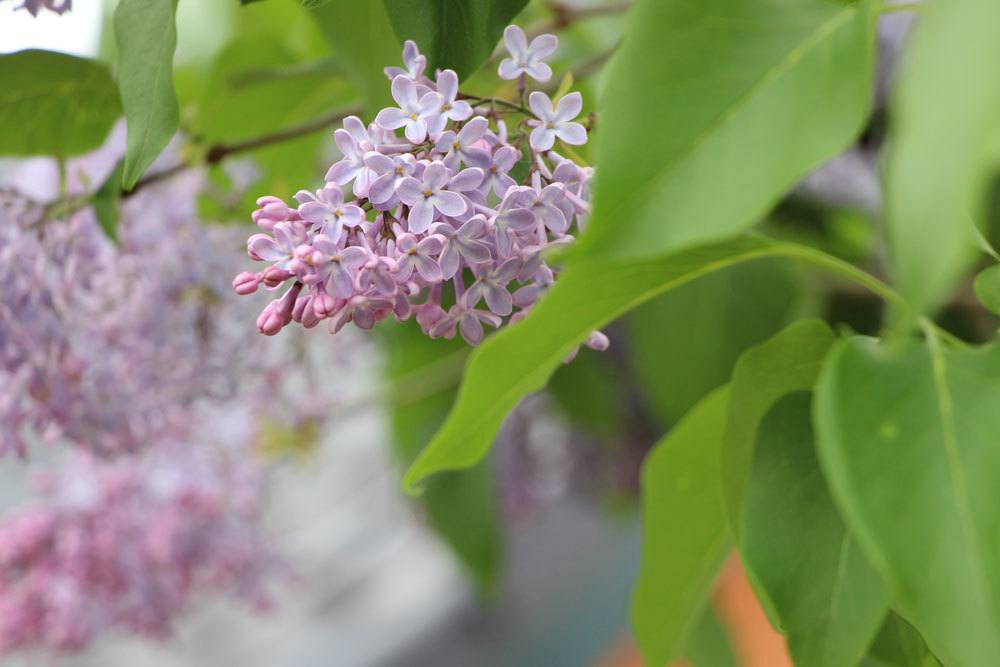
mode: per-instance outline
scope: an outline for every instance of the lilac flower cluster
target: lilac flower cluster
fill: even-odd
[[[409,40],[403,50],[404,68],[386,68],[396,106],[381,110],[367,127],[358,117],[348,117],[333,135],[342,156],[327,172],[323,188],[296,193],[297,207],[271,196],[261,197],[252,218],[263,232],[251,236],[247,244],[250,258],[270,264],[263,272],[241,272],[232,283],[238,294],[253,294],[261,284],[273,290],[285,285],[284,294],[267,305],[256,322],[260,333],[273,336],[293,320],[311,328],[326,318],[333,334],[350,322],[365,330],[383,318],[415,319],[430,338],[453,338],[458,331],[470,345],[482,341],[485,325],[493,327],[522,318],[555,280],[554,270],[544,260],[545,250],[570,243],[588,215],[592,169],[578,164],[556,151],[556,140],[573,147],[587,142],[587,129],[575,120],[582,111],[582,95],[573,91],[555,103],[541,90],[527,96],[528,108],[515,101],[462,96],[455,71],[439,69],[431,80],[425,72],[427,60]],[[558,45],[555,35],[538,36],[529,44],[519,27],[509,26],[503,35],[510,54],[499,66],[500,77],[518,81],[523,94],[528,77],[545,83],[553,72],[543,61]],[[608,339],[595,331],[587,345],[603,349]],[[344,197],[348,185],[354,198]]]
[[[66,220],[50,220],[24,199],[0,191],[0,453],[18,452],[24,458],[29,445],[40,440],[70,450],[44,469],[31,509],[15,509],[0,520],[0,652],[35,647],[72,651],[105,634],[124,631],[159,638],[169,632],[171,621],[201,592],[226,592],[262,605],[275,561],[258,524],[258,501],[266,471],[257,451],[268,406],[281,402],[287,363],[260,354],[252,364],[240,359],[256,338],[233,324],[250,315],[220,277],[235,269],[237,237],[226,227],[207,228],[197,222],[194,206],[201,177],[189,174],[130,198],[123,208],[118,246],[104,236],[90,210],[79,211]]]
[[[143,457],[126,457],[109,463],[85,453],[72,457],[62,469],[39,476],[37,483],[43,504],[20,511],[0,524],[0,652],[37,647],[60,651],[77,650],[108,631],[121,630],[157,639],[169,635],[173,618],[185,609],[194,592],[227,591],[247,599],[253,606],[268,604],[261,582],[273,564],[261,556],[264,550],[256,528],[260,474],[243,454],[224,461],[205,449],[192,448],[186,443],[163,443]]]

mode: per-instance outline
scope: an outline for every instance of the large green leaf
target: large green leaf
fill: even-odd
[[[177,38],[175,22],[176,0],[120,0],[114,14],[114,26],[118,55],[118,84],[127,123],[127,144],[122,179],[123,187],[130,190],[178,130],[179,108],[172,79],[173,59]]]
[[[0,128],[0,155],[53,155],[65,157],[92,150],[103,142],[121,111],[117,91],[107,68],[98,62],[59,53],[37,50],[29,50],[0,56]]]
[[[717,616],[714,609],[707,606],[691,632],[684,649],[683,654],[691,667],[739,667],[739,663],[735,657],[731,643],[724,627]]]
[[[788,643],[790,653],[796,664],[814,667],[855,667],[864,655],[888,610],[889,590],[845,526],[827,490],[816,455],[811,422],[811,392],[795,392],[777,401],[760,423],[753,463],[753,473],[744,504],[744,532],[740,552],[756,583],[765,590]]]
[[[386,9],[396,33],[401,40],[412,39],[428,59],[428,71],[433,72],[435,68],[449,68],[455,70],[462,79],[476,70],[487,60],[506,26],[527,5],[527,0],[385,0]]]
[[[699,615],[712,584],[730,546],[730,542],[722,499],[718,464],[728,400],[728,388],[722,388],[709,395],[665,437],[654,447],[644,464],[642,477],[643,529],[642,560],[632,599],[632,628],[641,652],[649,665],[664,665],[679,654]]]
[[[1000,348],[943,350],[933,335],[926,344],[911,342],[891,348],[860,337],[838,346],[830,355],[818,383],[815,417],[821,462],[832,491],[850,527],[883,575],[893,584],[899,609],[918,629],[947,667],[977,667],[1000,664],[1000,494],[1000,449],[996,446],[1000,423]]]
[[[1000,3],[977,0],[951,0],[929,3],[907,55],[893,109],[892,137],[887,180],[889,238],[900,290],[910,306],[918,312],[935,307],[950,294],[976,247],[971,219],[981,213],[988,166],[992,167],[987,137],[996,126],[1000,102]]]
[[[728,381],[736,361],[744,350],[774,335],[786,323],[797,301],[798,285],[793,267],[783,260],[774,259],[735,266],[709,274],[663,295],[636,309],[627,319],[629,362],[650,408],[664,426],[674,423],[707,393]]]
[[[401,462],[409,464],[426,441],[441,424],[456,393],[458,376],[467,348],[463,341],[430,340],[412,323],[403,327],[395,324],[386,330],[384,341],[388,356],[388,377],[395,389],[389,399],[394,448]],[[489,467],[482,464],[467,472],[440,475],[429,483],[423,501],[431,523],[451,547],[480,589],[487,594],[495,591],[503,564],[501,523],[497,511],[494,485]]]
[[[396,39],[382,0],[332,0],[313,10],[314,16],[337,56],[352,75],[362,94],[369,114],[372,118],[379,108],[392,104],[389,82],[383,68],[401,63],[401,43]]]
[[[870,0],[713,0],[639,0],[632,12],[625,39],[608,72],[598,149],[600,167],[595,184],[594,214],[579,249],[593,255],[644,256],[732,234],[753,224],[806,172],[851,143],[862,128],[869,113],[872,83],[875,3]]]
[[[742,533],[742,502],[752,475],[754,447],[760,422],[777,400],[792,392],[812,389],[820,372],[822,362],[835,339],[833,333],[826,324],[818,320],[802,320],[791,325],[771,339],[749,350],[741,356],[734,369],[731,384],[731,399],[721,465],[724,483],[723,488],[732,529],[738,541]]]
[[[858,269],[813,249],[788,243],[779,243],[755,236],[746,236],[644,261],[594,260],[577,262],[568,267],[551,290],[524,320],[489,338],[471,355],[456,403],[447,420],[404,477],[404,485],[412,491],[422,479],[435,472],[472,466],[486,454],[503,419],[524,395],[541,388],[564,358],[594,330],[654,296],[721,268],[760,258],[780,256],[816,263],[854,278],[889,299],[893,293]]]

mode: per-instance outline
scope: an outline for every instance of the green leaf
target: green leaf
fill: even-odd
[[[722,499],[718,464],[729,394],[727,388],[720,388],[707,397],[654,447],[644,463],[642,475],[643,535],[641,564],[632,599],[631,614],[634,636],[648,665],[664,665],[679,654],[692,630],[730,546],[730,542]]]
[[[752,225],[805,173],[852,142],[868,118],[871,101],[875,13],[872,0],[717,0],[707,5],[703,0],[639,0],[632,11],[625,39],[608,72],[599,137],[600,168],[595,181],[594,214],[578,249],[586,254],[625,257],[654,255],[701,241],[731,235]]]
[[[28,50],[0,56],[0,128],[0,155],[51,155],[66,157],[89,151],[100,146],[107,136],[121,109],[116,88],[106,66],[98,62],[58,53],[38,50]]]
[[[797,392],[780,399],[762,419],[757,436],[751,482],[744,502],[744,533],[740,552],[756,583],[765,590],[787,641],[794,664],[812,667],[855,667],[864,655],[888,610],[889,590],[845,526],[827,490],[816,455],[811,422],[811,392]]]
[[[127,123],[128,136],[122,182],[124,188],[131,189],[164,148],[176,132],[179,121],[179,109],[172,78],[172,66],[177,37],[174,14],[177,0],[120,0],[114,14],[114,27],[118,53],[118,84]]]
[[[381,0],[333,0],[313,10],[313,14],[331,46],[353,76],[365,101],[366,108],[373,115],[377,109],[391,104],[390,82],[384,73],[384,68],[401,62],[401,44],[396,38]]]
[[[866,660],[861,667],[941,667],[939,663],[927,647],[922,636],[908,623],[896,613],[889,613],[869,651]]]
[[[554,373],[548,388],[558,406],[573,423],[591,433],[608,436],[621,433],[626,419],[626,408],[625,399],[628,381],[614,364],[603,353],[583,348],[572,363],[565,364]]]
[[[399,40],[412,39],[428,59],[428,71],[433,72],[435,68],[449,68],[455,70],[461,79],[476,71],[490,56],[504,29],[527,4],[527,0],[385,0],[385,6]]]
[[[713,271],[755,259],[780,256],[815,263],[849,276],[889,299],[893,293],[858,269],[813,249],[788,243],[778,243],[756,236],[746,236],[644,261],[593,260],[577,262],[567,267],[555,285],[524,320],[489,338],[471,355],[456,403],[447,420],[404,477],[404,486],[412,492],[423,478],[438,471],[470,467],[486,454],[503,419],[523,396],[542,387],[564,358],[593,331],[650,298]]]
[[[683,652],[691,667],[739,667],[726,631],[711,607],[707,605],[701,617],[692,630]]]
[[[776,259],[735,266],[709,274],[653,300],[637,309],[627,318],[629,363],[650,408],[664,426],[674,423],[707,393],[728,381],[736,361],[743,351],[777,333],[786,322],[797,300],[798,286],[795,273],[786,261]]]
[[[113,241],[118,242],[118,225],[120,209],[122,171],[124,166],[124,160],[119,160],[109,176],[95,193],[92,198],[92,202],[99,225],[106,235]]]
[[[760,422],[777,400],[792,392],[812,389],[820,372],[822,362],[835,340],[833,332],[823,321],[810,319],[794,323],[771,339],[749,350],[741,356],[734,369],[731,384],[731,398],[721,465],[724,482],[723,486],[730,523],[737,540],[742,537],[742,502],[752,476],[754,449]]]
[[[429,340],[413,323],[403,326],[395,324],[385,330],[385,346],[388,353],[388,376],[395,389],[390,398],[390,409],[394,449],[401,462],[409,464],[426,441],[441,424],[455,395],[462,362],[467,351],[464,341]],[[498,516],[493,480],[488,466],[480,465],[469,471],[442,475],[430,482],[422,500],[432,525],[450,546],[482,592],[490,595],[496,591],[503,563],[501,522]]]
[[[975,667],[1000,664],[1000,506],[997,491],[1000,468],[997,434],[1000,430],[1000,348],[944,350],[931,335],[928,346],[914,341],[891,348],[860,337],[839,345],[829,356],[818,383],[815,419],[821,462],[832,492],[852,530],[876,566],[893,585],[899,609],[919,630],[947,667]]]
[[[1000,265],[995,265],[981,272],[976,278],[974,282],[974,290],[977,297],[982,304],[992,312],[996,314],[1000,314]]]
[[[984,187],[992,165],[987,137],[996,126],[1000,97],[1000,68],[992,65],[1000,60],[1000,3],[975,0],[955,0],[928,4],[907,53],[895,100],[887,175],[888,230],[894,264],[901,292],[916,313],[933,309],[949,296],[975,251],[974,220],[984,211]]]

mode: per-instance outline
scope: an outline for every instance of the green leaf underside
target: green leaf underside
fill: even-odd
[[[595,181],[594,214],[577,250],[583,254],[626,257],[648,256],[741,231],[757,221],[802,175],[849,144],[861,130],[871,108],[874,32],[874,12],[870,0],[848,3],[837,0],[721,0],[710,4],[688,0],[640,0],[632,11],[627,36],[608,73],[599,139],[600,168]]]
[[[981,272],[976,278],[974,282],[974,290],[977,297],[982,304],[993,313],[1000,314],[1000,265],[995,265]]]
[[[86,152],[100,146],[107,136],[121,109],[115,85],[106,66],[98,62],[63,54],[38,50],[28,50],[0,56],[0,120],[0,154],[13,156],[48,155],[66,157]]]
[[[838,346],[827,360],[818,385],[815,417],[821,462],[834,495],[848,523],[873,562],[893,585],[900,610],[915,626],[947,667],[975,667],[1000,664],[1000,575],[1000,504],[996,488],[1000,473],[1000,451],[995,444],[1000,423],[1000,349],[942,350],[933,337],[928,345],[912,342],[892,349],[858,337]]]
[[[114,14],[114,25],[118,54],[118,84],[127,123],[128,134],[122,184],[127,189],[131,189],[164,148],[176,132],[179,121],[179,107],[174,89],[172,64],[177,39],[174,15],[177,0],[120,0]]]
[[[753,473],[744,504],[744,537],[739,551],[758,585],[765,590],[787,640],[794,664],[815,667],[856,667],[885,617],[890,599],[889,589],[847,530],[827,490],[816,455],[811,422],[811,392],[790,393],[778,401],[761,420],[753,459]]]
[[[720,388],[705,398],[666,436],[652,449],[644,464],[642,476],[643,538],[641,564],[632,598],[631,613],[633,631],[642,654],[649,665],[664,665],[679,654],[697,619],[730,546],[730,542],[722,500],[718,462],[728,401],[728,388]]]
[[[412,39],[428,60],[427,71],[432,72],[437,68],[451,68],[462,79],[477,70],[490,56],[504,29],[526,4],[528,0],[385,0],[386,9],[399,40]]]
[[[443,420],[457,390],[457,382],[452,374],[466,347],[463,341],[430,340],[412,323],[404,327],[396,326],[386,332],[385,347],[388,353],[388,373],[390,381],[406,383],[413,373],[426,374],[428,368],[441,375],[442,381],[431,380],[419,386],[416,399],[413,384],[403,386],[391,396],[390,409],[394,449],[401,462],[409,464]],[[492,475],[488,466],[481,465],[465,473],[440,475],[428,484],[423,500],[431,523],[451,547],[482,592],[489,594],[496,590],[502,565],[502,531],[496,505]]]
[[[706,394],[729,380],[734,364],[743,351],[777,333],[787,321],[796,304],[799,286],[794,268],[780,258],[735,266],[709,274],[656,298],[638,308],[627,318],[629,358],[631,369],[651,410],[663,426],[673,424]]]
[[[118,225],[120,208],[121,182],[124,160],[119,160],[110,174],[105,181],[94,194],[92,200],[95,214],[102,231],[113,241],[118,242]]]
[[[771,339],[749,350],[741,356],[734,369],[731,382],[732,393],[722,456],[723,489],[732,530],[738,542],[743,532],[742,519],[742,502],[752,475],[754,448],[760,421],[775,402],[789,393],[812,389],[819,374],[823,360],[836,339],[829,326],[819,320],[809,319],[794,323]]]
[[[985,140],[996,127],[1000,105],[1000,67],[991,65],[1000,61],[1000,3],[972,0],[929,3],[906,53],[893,108],[893,128],[887,171],[887,224],[893,261],[901,293],[916,313],[936,308],[950,294],[968,266],[976,247],[973,222],[983,210],[983,194],[989,173],[995,165],[990,154],[990,142]]]
[[[746,236],[658,258],[639,261],[598,260],[575,263],[568,267],[553,287],[524,320],[490,337],[471,355],[456,402],[445,423],[404,476],[404,487],[412,492],[428,474],[472,466],[486,454],[503,419],[522,397],[541,388],[563,359],[594,330],[650,298],[710,272],[742,262],[768,257],[785,257],[823,266],[857,281],[889,300],[896,297],[888,288],[856,268],[810,247],[771,241],[759,236]]]

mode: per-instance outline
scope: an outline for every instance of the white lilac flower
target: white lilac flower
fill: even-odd
[[[339,240],[344,227],[355,227],[361,224],[365,219],[364,211],[358,206],[354,204],[345,204],[343,193],[339,186],[335,184],[328,184],[314,194],[304,190],[297,193],[296,198],[300,203],[298,211],[302,220],[313,225],[317,234],[327,235],[335,242]]]
[[[420,144],[427,138],[429,122],[437,123],[435,118],[441,114],[441,96],[425,86],[415,83],[407,77],[399,76],[392,80],[391,88],[393,97],[399,107],[391,107],[381,110],[376,117],[376,124],[387,130],[403,129],[407,140],[414,144]]]
[[[497,71],[502,79],[515,80],[522,75],[526,75],[542,83],[548,82],[552,75],[552,68],[542,61],[556,51],[558,40],[555,35],[547,34],[540,35],[534,38],[529,45],[525,34],[520,27],[512,25],[506,28],[503,35],[503,41],[511,57],[502,60]]]
[[[573,121],[582,111],[582,96],[577,92],[570,93],[561,98],[554,109],[551,100],[545,93],[534,91],[529,97],[529,105],[537,120],[532,122],[536,125],[530,135],[530,145],[535,151],[544,152],[552,148],[557,138],[571,145],[581,145],[587,142],[587,133],[583,125]]]

